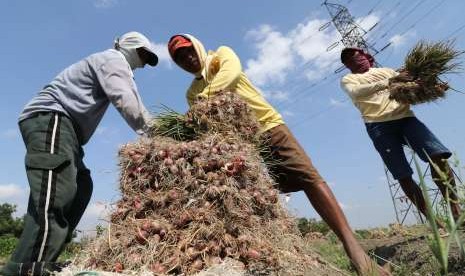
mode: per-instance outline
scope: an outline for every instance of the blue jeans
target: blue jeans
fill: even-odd
[[[395,179],[399,180],[411,176],[413,172],[403,150],[403,146],[410,146],[414,151],[423,161],[428,162],[428,157],[439,156],[444,159],[449,158],[452,154],[426,126],[414,116],[401,119],[383,122],[369,123],[365,124],[368,133],[375,147],[381,156],[385,164]]]

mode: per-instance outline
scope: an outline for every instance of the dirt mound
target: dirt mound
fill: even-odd
[[[419,227],[404,228],[404,234],[389,235],[381,238],[373,238],[362,240],[361,243],[365,250],[369,251],[374,258],[376,258],[380,265],[389,265],[396,275],[439,275],[440,267],[437,261],[434,257],[429,246],[427,237],[430,231],[424,226],[417,226]],[[463,262],[460,258],[460,251],[454,242],[451,246],[449,256],[449,275],[454,276],[465,275],[465,266]],[[462,238],[465,234],[461,234]]]
[[[150,136],[122,147],[119,154],[121,171],[120,187],[122,195],[111,215],[107,232],[85,249],[77,264],[86,269],[120,272],[130,271],[135,272],[149,271],[154,274],[193,274],[222,264],[226,260],[234,260],[247,275],[338,275],[336,271],[325,267],[324,263],[303,248],[304,243],[293,218],[289,216],[282,204],[257,147],[259,125],[246,104],[233,93],[223,92],[216,97],[197,102],[185,116],[178,115],[167,118],[159,117]]]

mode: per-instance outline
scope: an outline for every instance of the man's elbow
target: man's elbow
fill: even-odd
[[[355,100],[360,96],[358,92],[359,91],[357,91],[353,89],[345,89],[346,92],[351,99]]]

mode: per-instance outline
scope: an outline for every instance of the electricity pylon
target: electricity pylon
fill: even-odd
[[[334,43],[328,47],[328,52],[334,48],[341,42],[342,42],[345,47],[357,47],[363,49],[367,52],[372,53],[370,54],[375,55],[379,52],[365,40],[364,37],[368,32],[361,27],[355,20],[353,16],[349,12],[348,8],[342,5],[334,3],[329,3],[328,1],[324,1],[323,4],[327,9],[331,17],[332,22],[342,37],[341,41],[339,41]],[[373,26],[369,29],[371,29],[375,26]]]

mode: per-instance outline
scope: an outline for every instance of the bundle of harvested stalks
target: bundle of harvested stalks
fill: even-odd
[[[176,140],[182,141],[191,140],[195,137],[195,130],[187,124],[186,116],[166,106],[162,106],[162,111],[156,116],[151,125],[149,132],[150,136],[159,136],[170,137]]]
[[[217,96],[207,99],[199,99],[191,108],[186,115],[181,114],[164,106],[164,111],[156,117],[150,131],[150,137],[159,136],[170,137],[176,140],[183,141],[187,141],[197,138],[206,133],[217,133],[238,136],[242,139],[253,142],[257,144],[260,140],[258,131],[260,126],[254,115],[246,103],[238,98],[236,94],[228,91],[218,92]]]
[[[87,268],[118,272],[151,270],[155,275],[174,274],[191,275],[229,259],[237,260],[250,275],[308,275],[307,271],[318,265],[314,257],[305,254],[302,247],[304,243],[293,218],[289,216],[281,204],[276,190],[254,142],[258,136],[258,123],[247,106],[235,93],[224,92],[211,99],[200,101],[191,108],[185,119],[190,128],[195,130],[195,140],[179,141],[155,134],[166,134],[170,137],[173,132],[156,129],[150,138],[141,138],[135,143],[125,145],[120,151],[121,180],[120,185],[122,196],[110,218],[107,234],[98,239],[83,252],[80,262]],[[185,121],[174,115],[174,123],[183,126]]]
[[[428,43],[424,41],[420,41],[407,55],[403,69],[412,77],[412,81],[397,81],[395,77],[389,86],[390,94],[390,98],[402,103],[411,104],[416,104],[433,101],[445,97],[445,93],[449,86],[439,78],[442,74],[458,72],[462,63],[457,60],[464,52],[455,49],[453,41],[440,42],[434,43]]]

